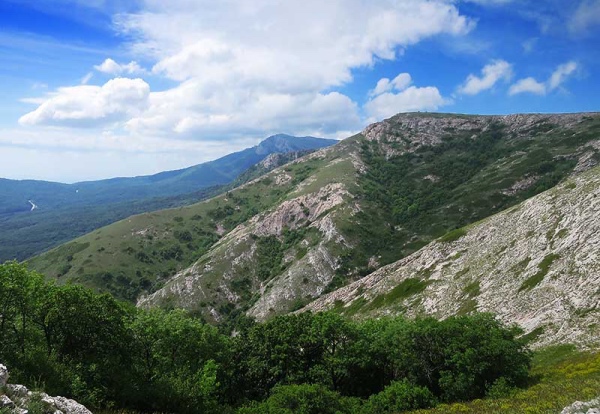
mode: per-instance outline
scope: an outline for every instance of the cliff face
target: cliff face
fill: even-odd
[[[555,321],[536,316],[552,296],[551,290],[538,293],[537,286],[522,289],[516,296],[522,302],[534,301],[528,313],[507,309],[513,304],[499,300],[510,292],[502,279],[510,267],[521,263],[523,269],[514,283],[519,285],[549,264],[549,270],[570,268],[587,271],[587,262],[581,264],[578,258],[562,263],[569,253],[552,250],[586,245],[567,230],[560,232],[568,223],[547,223],[543,217],[552,209],[550,201],[543,203],[524,216],[516,215],[522,228],[533,222],[539,224],[528,229],[532,234],[526,246],[523,236],[513,241],[524,252],[535,248],[529,260],[522,254],[507,257],[505,263],[492,260],[503,247],[509,253],[512,240],[504,242],[501,235],[488,231],[486,236],[462,247],[438,243],[424,249],[415,256],[406,257],[453,227],[475,222],[516,204],[567,177],[579,174],[595,166],[600,159],[600,116],[596,114],[477,116],[433,114],[402,114],[370,126],[361,133],[334,146],[295,160],[231,192],[230,203],[261,185],[280,194],[279,200],[229,231],[223,229],[220,239],[191,266],[175,274],[161,289],[139,299],[139,306],[179,306],[200,312],[210,320],[221,321],[235,309],[261,320],[299,308],[322,295],[399,259],[418,262],[405,278],[426,281],[426,292],[438,292],[419,303],[414,296],[397,305],[409,314],[429,313],[442,316],[474,309],[497,311],[498,306],[509,320],[523,321],[523,326],[548,341],[555,341],[561,334],[553,331]],[[385,268],[355,283],[355,290],[368,289],[392,270]],[[475,254],[483,240],[491,240],[497,238],[498,246],[479,253],[489,255],[463,265],[463,261]],[[332,295],[311,305],[311,310],[331,307],[336,300]],[[357,297],[339,298],[344,304],[357,299],[368,301],[379,295],[379,290]],[[455,270],[466,274],[453,284],[443,282]],[[560,233],[547,240],[551,225]],[[377,313],[393,312],[392,308],[376,307]],[[581,300],[580,313],[593,303]],[[553,279],[542,278],[541,286]],[[581,342],[589,334],[581,333]],[[412,191],[409,198],[404,189]]]
[[[303,310],[316,311],[335,308],[342,312],[359,317],[403,314],[408,316],[429,315],[441,318],[477,310],[495,313],[506,322],[518,324],[534,338],[537,346],[555,343],[575,343],[585,346],[597,346],[600,315],[600,167],[572,178],[557,187],[530,199],[508,210],[440,238],[412,255],[385,267],[352,284],[314,301]]]

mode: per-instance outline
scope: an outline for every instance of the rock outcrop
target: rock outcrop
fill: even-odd
[[[465,228],[450,233],[402,260],[384,267],[356,282],[322,297],[307,306],[305,310],[319,311],[334,308],[358,317],[392,315],[402,314],[408,316],[430,315],[440,318],[476,311],[493,312],[506,322],[519,324],[534,340],[537,346],[561,343],[574,343],[584,347],[598,347],[600,307],[600,168],[595,168],[514,207]]]
[[[564,408],[561,412],[561,414],[600,414],[600,397],[596,398],[596,399],[586,402],[577,401],[571,405]]]
[[[0,389],[0,409],[8,409],[10,413],[19,414],[28,414],[34,405],[36,412],[42,412],[45,414],[93,414],[86,407],[71,399],[59,396],[52,397],[45,393],[28,390],[25,386],[21,385],[7,383],[9,376],[6,366],[0,364],[0,388],[5,390],[3,394]]]

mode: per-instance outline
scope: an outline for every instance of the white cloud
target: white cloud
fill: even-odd
[[[356,104],[348,97],[337,92],[321,93],[241,93],[237,90],[223,91],[217,96],[204,100],[196,99],[202,92],[203,85],[193,78],[176,87],[163,92],[150,93],[150,104],[147,110],[126,122],[126,128],[133,133],[144,135],[156,134],[192,137],[201,134],[203,139],[219,139],[223,140],[248,135],[257,136],[284,131],[292,131],[297,134],[307,134],[321,136],[335,135],[336,131],[349,128],[358,129],[361,125]],[[238,106],[243,109],[232,113],[231,108]]]
[[[132,61],[127,64],[120,64],[108,57],[102,64],[93,66],[98,71],[107,74],[113,75],[128,74],[132,75],[137,74],[142,74],[146,72],[136,61]]]
[[[140,113],[147,105],[150,89],[148,84],[140,79],[116,78],[107,82],[102,86],[84,85],[60,88],[47,96],[45,101],[35,110],[24,115],[19,120],[20,125],[63,125],[85,127],[93,127],[103,125],[132,117]]]
[[[116,34],[125,36],[131,55],[152,69],[146,70],[134,61],[127,63],[108,58],[94,67],[96,71],[114,76],[151,75],[150,82],[157,82],[162,76],[161,89],[154,83],[152,88],[142,79],[114,79],[101,86],[82,85],[59,88],[53,92],[27,101],[40,105],[35,110],[22,116],[19,122],[36,136],[45,136],[40,132],[61,128],[61,137],[46,142],[57,147],[95,151],[145,151],[147,147],[168,148],[174,153],[200,152],[209,143],[219,142],[224,153],[250,138],[255,142],[274,132],[342,137],[363,127],[368,114],[370,120],[405,110],[435,109],[446,102],[435,87],[418,88],[411,86],[410,75],[402,74],[384,84],[367,106],[360,108],[355,101],[335,89],[353,82],[353,70],[370,68],[382,60],[394,60],[412,45],[436,36],[459,37],[475,28],[475,21],[462,15],[454,2],[446,0],[384,0],[373,2],[361,0],[290,0],[283,2],[269,0],[216,2],[211,0],[175,0],[167,2],[156,0],[140,0],[138,12],[114,16]],[[71,133],[71,138],[63,137],[73,127],[95,128]],[[36,138],[20,137],[25,142],[33,142]]]
[[[132,46],[134,52],[155,60],[152,72],[180,82],[177,87],[152,95],[150,109],[128,123],[131,131],[158,131],[164,134],[185,134],[196,136],[219,133],[224,137],[265,128],[283,128],[293,132],[310,130],[331,133],[337,128],[356,129],[360,122],[357,105],[343,95],[326,92],[352,81],[352,69],[369,66],[382,59],[395,59],[402,50],[424,39],[441,34],[458,35],[467,34],[475,24],[460,14],[456,6],[444,0],[423,1],[419,0],[367,2],[356,0],[322,2],[317,0],[276,2],[269,0],[259,0],[251,3],[241,0],[232,0],[226,4],[206,0],[194,2],[181,0],[167,3],[148,0],[146,12],[120,16],[116,24],[127,35],[137,39]],[[407,78],[401,77],[389,82],[391,88],[408,87]]]
[[[583,0],[580,4],[571,17],[568,25],[571,32],[580,34],[585,32],[595,25],[600,25],[600,0]]]
[[[537,81],[531,77],[527,77],[529,78],[522,79],[518,81],[509,88],[509,95],[514,95],[527,92],[535,94],[542,95],[546,94],[546,85]]]
[[[474,74],[470,74],[462,85],[458,89],[459,93],[470,95],[475,95],[485,90],[491,89],[500,80],[509,81],[512,76],[512,65],[502,59],[493,61],[482,69],[480,78]]]
[[[401,91],[407,88],[412,83],[412,79],[409,73],[401,73],[391,81],[387,78],[383,78],[379,80],[375,88],[369,92],[369,96],[376,96],[394,89],[398,91]]]
[[[548,86],[551,91],[557,88],[571,75],[576,71],[578,66],[576,62],[572,61],[563,64],[558,66],[551,76],[548,82]]]
[[[509,88],[509,95],[514,95],[522,93],[531,93],[540,95],[544,95],[560,87],[578,68],[578,64],[572,60],[566,63],[559,65],[551,75],[548,80],[544,83],[539,82],[531,77],[526,78],[518,81]]]
[[[437,88],[432,86],[424,87],[409,86],[412,81],[409,73],[402,73],[391,82],[386,78],[381,79],[371,94],[371,98],[364,106],[365,111],[369,117],[369,122],[372,122],[395,115],[396,113],[426,110],[436,110],[440,107],[449,103],[448,99],[444,99]],[[395,89],[397,93],[390,92]]]

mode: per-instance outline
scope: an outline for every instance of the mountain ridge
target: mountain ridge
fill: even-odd
[[[198,201],[217,192],[217,186],[229,185],[245,171],[272,153],[279,152],[303,152],[337,143],[337,141],[311,137],[296,137],[280,134],[267,139],[255,146],[212,161],[183,169],[163,172],[149,176],[129,177],[120,177],[104,180],[67,184],[29,180],[20,181],[0,179],[0,261],[14,258],[23,259],[99,227],[134,214]],[[30,200],[37,205],[32,212]]]
[[[220,196],[188,208],[135,217],[79,239],[31,261],[32,267],[49,275],[104,289],[108,286],[117,289],[115,280],[119,278],[125,285],[147,279],[138,303],[143,306],[184,307],[212,322],[223,322],[247,315],[263,320],[301,308],[320,296],[359,279],[386,265],[408,256],[444,234],[511,207],[554,186],[568,177],[597,165],[600,158],[600,113],[557,115],[476,116],[425,114],[401,114],[373,125],[334,146],[297,159]],[[181,253],[183,260],[171,259],[171,252]],[[158,272],[165,272],[157,284],[152,279]],[[98,269],[110,274],[105,282]],[[133,269],[140,270],[141,278],[132,274]]]

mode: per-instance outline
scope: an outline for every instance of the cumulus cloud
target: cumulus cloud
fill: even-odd
[[[125,119],[137,115],[146,108],[150,91],[149,85],[141,79],[116,78],[106,82],[103,86],[85,85],[70,87],[63,87],[48,95],[38,108],[22,116],[19,120],[20,125],[63,125],[85,127],[93,127],[103,125]]]
[[[485,90],[491,89],[500,80],[509,81],[512,76],[512,65],[503,60],[496,60],[483,67],[481,72],[481,76],[470,74],[462,85],[458,89],[459,93],[470,95],[475,95]]]
[[[383,78],[379,80],[375,88],[370,92],[370,96],[375,96],[385,92],[391,91],[393,89],[400,91],[407,88],[412,82],[411,74],[405,73],[401,73],[391,81],[387,78]]]
[[[514,95],[522,93],[531,93],[540,95],[544,95],[560,87],[569,77],[575,73],[578,68],[578,64],[574,61],[569,61],[569,62],[559,65],[551,75],[548,80],[544,83],[539,82],[531,77],[526,78],[518,81],[509,88],[509,95]]]
[[[113,75],[128,74],[132,75],[145,73],[145,71],[136,61],[132,61],[127,64],[120,64],[108,57],[102,64],[93,66],[98,71],[107,74]]]
[[[152,73],[181,83],[172,89],[152,95],[150,109],[126,124],[131,131],[158,131],[193,136],[219,134],[223,137],[254,131],[279,128],[294,132],[311,131],[332,134],[338,128],[353,130],[361,126],[357,105],[348,97],[330,90],[351,82],[353,69],[374,65],[379,60],[393,60],[406,48],[430,37],[445,34],[456,36],[468,33],[474,26],[474,22],[461,15],[455,5],[444,0],[423,1],[419,0],[368,2],[357,0],[323,2],[318,0],[276,2],[260,0],[251,3],[241,0],[233,0],[227,4],[206,0],[194,2],[182,0],[167,3],[148,0],[145,12],[120,16],[116,23],[122,32],[135,39],[132,46],[134,52],[156,61]],[[404,75],[379,86],[379,93],[399,85],[406,89],[411,80]]]
[[[450,102],[442,97],[438,89],[432,86],[424,87],[409,86],[413,81],[408,73],[401,73],[391,81],[387,78],[383,78],[379,80],[374,90],[370,92],[371,97],[364,107],[365,111],[369,117],[369,122],[371,122],[392,116],[400,112],[406,112],[426,110],[436,110],[440,107]]]
[[[98,72],[113,75],[153,74],[152,80],[162,77],[168,80],[166,89],[150,92],[147,84],[140,78],[134,90],[139,93],[124,99],[107,98],[106,86],[83,85],[59,89],[44,97],[45,101],[34,111],[23,116],[19,122],[28,125],[67,125],[71,127],[109,124],[134,136],[149,135],[171,139],[218,140],[234,140],[244,136],[260,137],[276,131],[337,137],[343,131],[356,131],[364,126],[365,119],[357,103],[335,89],[353,82],[353,70],[371,67],[381,60],[394,60],[407,48],[426,39],[442,35],[463,36],[475,28],[475,21],[462,15],[454,2],[446,0],[384,0],[373,2],[358,0],[290,0],[286,2],[233,0],[227,2],[176,0],[171,1],[141,0],[138,12],[115,15],[114,25],[119,35],[127,36],[131,55],[153,64],[147,72],[134,61],[124,64],[109,58],[93,68]],[[369,117],[389,113],[382,106],[387,99],[392,111],[434,109],[444,101],[437,88],[412,88],[410,74],[401,74],[391,80],[381,81],[369,102]]]

